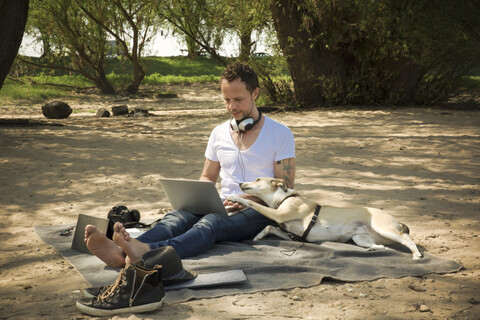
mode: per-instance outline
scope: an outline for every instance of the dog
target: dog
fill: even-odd
[[[303,240],[307,242],[319,242],[326,241],[345,242],[352,240],[357,245],[371,250],[386,249],[385,245],[396,242],[408,247],[413,255],[413,259],[419,259],[424,257],[410,237],[408,227],[398,222],[390,215],[378,209],[362,207],[354,207],[344,208],[328,206],[320,206],[315,202],[304,197],[294,190],[287,188],[282,179],[268,178],[258,178],[255,182],[239,183],[241,191],[259,198],[268,206],[250,200],[238,197],[232,197],[228,199],[252,208],[268,218],[278,223],[283,231],[273,226],[268,226],[256,236],[254,240],[263,239],[267,234],[272,233],[283,239],[290,240],[289,233],[298,237],[303,234]],[[319,208],[318,218],[311,219]]]

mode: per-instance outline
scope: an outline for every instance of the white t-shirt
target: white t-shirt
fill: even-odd
[[[295,157],[295,145],[293,135],[289,128],[265,116],[265,120],[263,126],[259,135],[254,143],[249,149],[242,151],[236,146],[230,133],[230,121],[227,121],[217,126],[211,133],[205,153],[205,157],[211,161],[220,162],[221,196],[225,197],[229,195],[239,195],[243,193],[239,187],[239,183],[253,181],[259,177],[274,177],[274,162],[285,159]]]

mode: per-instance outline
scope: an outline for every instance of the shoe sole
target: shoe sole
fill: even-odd
[[[163,297],[161,301],[143,305],[130,307],[126,308],[112,309],[111,310],[107,309],[101,309],[90,307],[80,303],[78,300],[76,303],[76,307],[79,311],[88,315],[95,316],[111,316],[119,314],[128,313],[140,313],[153,311],[159,309],[163,303],[165,298]]]

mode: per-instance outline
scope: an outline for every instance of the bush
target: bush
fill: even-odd
[[[296,105],[294,92],[292,85],[292,80],[288,72],[288,67],[284,57],[279,53],[273,56],[252,57],[249,62],[250,64],[255,70],[259,78],[261,91],[261,95],[257,100],[257,105],[262,106],[277,104],[281,104]]]
[[[480,67],[480,18],[480,4],[465,0],[426,0],[408,1],[388,0],[370,1],[354,0],[350,1],[310,0],[276,0],[271,8],[281,47],[286,56],[294,85],[296,99],[304,105],[355,104],[416,104],[427,105],[444,103],[452,97],[465,94],[464,78],[473,70]]]

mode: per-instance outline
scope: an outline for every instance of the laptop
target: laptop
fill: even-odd
[[[171,205],[174,210],[186,210],[197,215],[205,215],[211,213],[215,213],[228,216],[227,210],[226,209],[213,182],[201,180],[175,179],[161,178],[160,182]]]

